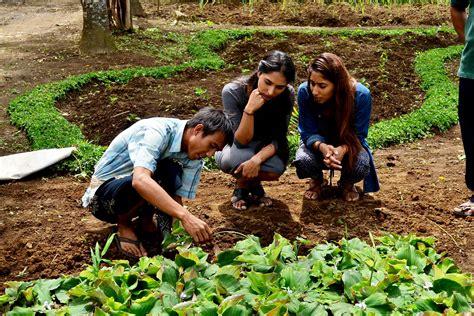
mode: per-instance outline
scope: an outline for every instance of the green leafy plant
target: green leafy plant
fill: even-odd
[[[151,258],[142,257],[136,265],[130,266],[126,260],[105,261],[103,257],[111,238],[101,252],[98,246],[93,254],[93,265],[88,267],[77,276],[65,276],[58,279],[21,282],[7,282],[5,294],[0,297],[0,309],[8,315],[43,313],[48,315],[105,314],[168,315],[230,315],[235,314],[310,315],[404,315],[428,312],[432,315],[450,315],[470,311],[474,292],[471,274],[463,274],[452,260],[434,251],[434,238],[426,237],[389,235],[373,238],[371,246],[357,238],[315,245],[304,254],[300,254],[300,245],[309,243],[302,238],[292,242],[275,233],[273,242],[267,246],[262,246],[258,238],[252,235],[238,242],[231,248],[221,252],[210,262],[208,254],[199,248],[186,243],[176,246],[177,253],[174,261],[160,256]],[[186,236],[176,225],[174,229],[178,239]]]
[[[141,119],[138,115],[134,113],[130,113],[127,117],[128,118],[126,118],[128,122],[134,123],[140,120]]]
[[[197,86],[194,90],[195,95],[198,96],[203,96],[208,92],[207,89],[198,87]]]

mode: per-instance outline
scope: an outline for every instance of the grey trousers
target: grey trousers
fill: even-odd
[[[242,163],[252,158],[257,152],[257,150],[260,146],[260,142],[256,141],[252,141],[247,146],[239,145],[235,143],[231,145],[233,146],[226,145],[222,151],[216,152],[215,157],[216,163],[219,169],[228,174],[232,174],[235,169]],[[280,175],[284,172],[286,167],[281,159],[276,155],[274,155],[263,163],[260,168],[261,171],[274,173]]]
[[[301,143],[299,148],[296,153],[296,157],[294,163],[297,175],[300,179],[309,178],[322,181],[323,179],[323,170],[328,170],[329,168],[323,163],[323,156],[320,152],[316,153],[307,148],[305,144]],[[340,182],[343,183],[349,183],[354,184],[364,179],[370,172],[370,159],[366,150],[362,149],[359,153],[357,158],[354,163],[352,170],[348,170],[347,163],[343,159]]]

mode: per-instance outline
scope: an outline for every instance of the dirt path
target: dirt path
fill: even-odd
[[[303,235],[315,242],[326,240],[337,240],[345,235],[367,239],[369,231],[378,234],[385,232],[410,233],[436,237],[438,248],[454,258],[464,271],[474,272],[474,220],[454,217],[450,210],[469,195],[463,180],[464,162],[458,158],[463,152],[459,135],[459,128],[455,127],[447,133],[413,143],[376,151],[375,158],[379,173],[382,190],[358,203],[343,203],[336,197],[330,196],[322,202],[306,202],[300,197],[306,186],[305,182],[296,178],[294,169],[290,168],[278,183],[269,184],[268,193],[274,200],[274,206],[268,209],[253,208],[242,212],[232,211],[229,201],[233,180],[221,173],[204,173],[197,200],[189,203],[191,209],[215,228],[228,228],[256,234],[265,242],[269,240],[275,231],[289,238]],[[78,273],[90,261],[89,249],[96,241],[103,242],[110,228],[95,220],[80,206],[79,201],[87,183],[72,176],[53,176],[49,173],[42,173],[23,181],[0,184],[0,281],[57,277],[64,273]],[[23,134],[9,124],[5,111],[8,102],[17,95],[41,83],[57,80],[71,74],[84,73],[92,70],[126,67],[144,62],[138,59],[120,59],[113,55],[100,57],[80,56],[76,50],[80,34],[82,13],[79,4],[53,8],[0,6],[0,155],[27,150],[29,146]],[[235,240],[222,236],[216,242],[223,248]]]
[[[29,145],[23,134],[9,124],[5,110],[9,101],[19,94],[33,87],[44,80],[44,76],[41,71],[33,72],[33,64],[40,67],[42,62],[41,53],[45,46],[44,38],[56,38],[61,41],[72,44],[78,40],[82,24],[82,10],[80,4],[75,3],[65,3],[60,6],[51,7],[35,6],[13,6],[0,5],[0,155],[28,150]],[[56,70],[57,74],[61,72]]]

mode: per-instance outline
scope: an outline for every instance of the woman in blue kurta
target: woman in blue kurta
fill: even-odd
[[[372,102],[370,92],[365,86],[358,82],[349,74],[342,61],[338,56],[330,53],[322,53],[308,66],[308,80],[300,85],[298,92],[299,124],[298,128],[301,136],[301,143],[296,155],[295,164],[297,175],[301,178],[310,178],[309,188],[304,194],[305,199],[316,200],[321,196],[321,189],[323,182],[323,169],[341,170],[341,175],[339,183],[345,201],[358,201],[359,195],[354,184],[364,179],[364,192],[375,192],[379,190],[379,184],[371,152],[366,140],[368,133]]]

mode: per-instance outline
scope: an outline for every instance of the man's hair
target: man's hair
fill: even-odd
[[[198,111],[192,118],[188,120],[186,124],[186,128],[192,128],[202,123],[204,127],[203,132],[204,136],[218,132],[223,132],[225,136],[225,142],[229,145],[233,143],[234,135],[231,121],[227,118],[222,110],[209,107],[205,107]]]

